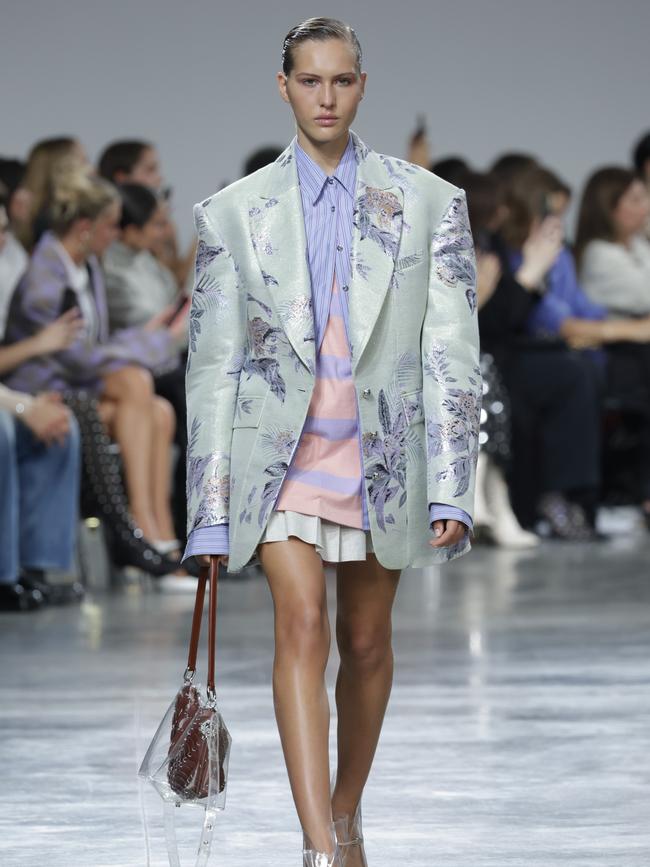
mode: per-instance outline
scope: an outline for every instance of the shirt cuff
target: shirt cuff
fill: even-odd
[[[430,524],[437,520],[456,520],[464,523],[469,530],[473,532],[473,522],[470,516],[464,511],[456,507],[438,503],[429,504]]]
[[[229,524],[220,524],[212,526],[197,528],[190,534],[182,560],[196,555],[229,554]]]

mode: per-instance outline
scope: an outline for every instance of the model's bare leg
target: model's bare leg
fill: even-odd
[[[174,410],[169,401],[157,396],[153,398],[153,416],[151,454],[151,493],[154,516],[159,533],[158,538],[162,540],[171,540],[175,538],[173,522],[170,505],[171,497],[171,451],[176,422]]]
[[[337,564],[337,613],[336,636],[341,660],[336,685],[336,700],[338,716],[338,763],[336,784],[332,799],[333,816],[353,815],[360,800],[374,757],[392,685],[393,667],[391,613],[400,575],[400,570],[388,570],[379,563],[374,555],[369,554],[366,561]],[[354,867],[354,862],[348,859],[345,867]],[[349,858],[356,857],[352,851]]]
[[[109,429],[111,436],[119,443],[125,474],[125,479],[130,510],[135,522],[149,539],[159,538],[151,494],[151,450],[153,427],[153,382],[149,372],[140,367],[128,366],[104,376],[105,388],[103,397],[111,406]]]
[[[325,577],[322,562],[313,546],[293,537],[286,541],[259,545],[259,558],[267,577],[273,598],[275,617],[275,653],[273,675],[273,688],[275,711],[292,792],[301,825],[317,851],[331,855],[335,849],[330,826],[331,822],[328,745],[330,712],[325,682],[325,670],[329,654],[331,637],[327,609]]]

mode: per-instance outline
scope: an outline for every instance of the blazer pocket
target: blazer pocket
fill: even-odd
[[[424,421],[423,394],[422,388],[400,394],[405,418],[409,426]]]
[[[239,396],[237,399],[233,424],[233,428],[244,428],[249,427],[254,428],[259,426],[260,421],[263,409],[268,393],[261,395],[251,395]]]

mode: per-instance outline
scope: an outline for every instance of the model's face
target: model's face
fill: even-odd
[[[366,73],[359,73],[356,68],[356,58],[353,48],[346,41],[339,39],[329,39],[325,41],[308,40],[294,47],[294,66],[289,76],[278,73],[278,84],[282,98],[291,105],[298,127],[306,137],[317,145],[334,141],[347,134],[354,119],[365,88]]]
[[[613,212],[613,218],[617,233],[620,238],[625,239],[643,231],[647,224],[650,213],[650,201],[646,187],[641,180],[635,180],[627,189],[620,198],[616,207]]]

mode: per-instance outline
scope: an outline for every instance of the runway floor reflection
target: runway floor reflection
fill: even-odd
[[[650,542],[641,537],[631,542],[577,546],[545,543],[538,554],[517,554],[482,548],[440,571],[404,573],[394,615],[395,685],[373,772],[364,797],[364,822],[370,867],[503,867],[507,864],[535,867],[641,867],[650,863],[650,660]],[[140,800],[135,770],[184,670],[193,598],[131,585],[118,591],[94,590],[81,608],[54,608],[34,614],[0,616],[2,786],[0,790],[0,863],[5,867],[138,867],[146,864],[141,808],[150,822],[151,865],[166,865],[159,800],[152,789]],[[227,809],[219,818],[211,863],[228,867],[289,867],[300,864],[300,840],[274,720],[270,682],[272,661],[272,606],[265,580],[258,575],[220,584],[217,673],[220,705],[233,737]],[[180,820],[185,862],[191,865],[201,817],[192,809]],[[337,659],[333,648],[327,682],[333,687]],[[334,605],[334,584],[329,580],[330,607]]]

